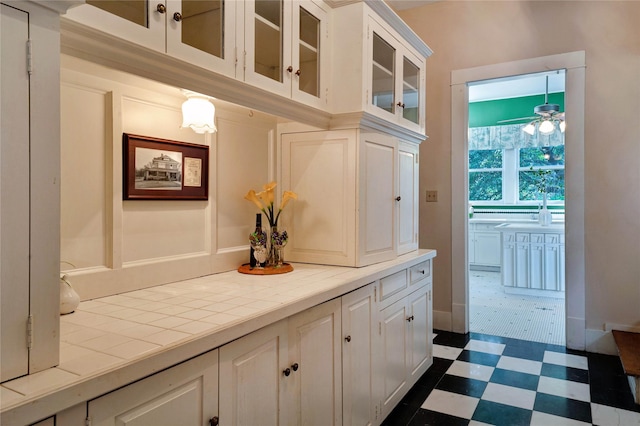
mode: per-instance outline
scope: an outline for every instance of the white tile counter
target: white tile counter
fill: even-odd
[[[398,257],[394,260],[360,268],[354,268],[294,263],[294,271],[286,274],[265,276],[247,275],[232,271],[81,302],[76,312],[61,317],[60,365],[51,369],[3,383],[0,389],[1,421],[2,425],[25,424],[37,421],[220,346],[265,326],[361,287],[383,277],[435,257],[436,250],[421,250]]]

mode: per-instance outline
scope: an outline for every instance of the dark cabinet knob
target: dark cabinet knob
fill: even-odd
[[[351,340],[351,336],[349,335],[345,337],[345,341],[348,342],[352,341]]]
[[[283,374],[288,377],[291,373],[291,370],[289,368],[285,368],[287,369],[283,370]]]
[[[292,364],[291,368],[294,372],[298,370],[299,366],[299,364],[297,363],[293,363],[295,364]]]
[[[182,16],[179,12],[175,12],[173,15],[173,20],[177,22],[180,22],[182,20]]]
[[[294,67],[290,66],[286,69],[289,73],[293,72],[293,68]]]
[[[166,11],[166,6],[164,4],[160,3],[158,5],[157,3],[156,11],[161,14],[164,14]]]
[[[412,315],[406,318],[407,322],[411,322],[414,318],[414,316]]]
[[[399,102],[398,101],[397,106],[403,108],[405,107],[405,104],[401,102]]]
[[[301,75],[301,71],[299,68],[295,73],[295,75],[299,77]]]
[[[398,196],[394,199],[397,201],[401,201],[401,196]]]
[[[218,426],[219,424],[219,418],[216,416],[215,416],[210,419],[209,420],[209,424],[212,426]]]

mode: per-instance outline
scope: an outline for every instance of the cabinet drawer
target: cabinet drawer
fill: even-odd
[[[544,243],[545,241],[545,234],[537,234],[534,233],[530,234],[530,242],[533,243]]]
[[[476,223],[475,226],[474,230],[479,231],[494,231],[497,224],[493,223]]]
[[[545,234],[545,243],[550,243],[557,244],[563,242],[564,242],[564,236],[559,234]]]
[[[417,282],[427,277],[431,277],[431,259],[426,261],[415,265],[409,269],[410,285],[412,285]]]
[[[379,299],[381,303],[380,309],[397,300],[405,295],[405,290],[408,290],[407,270],[404,270],[380,279],[380,284],[379,289],[380,297]]]

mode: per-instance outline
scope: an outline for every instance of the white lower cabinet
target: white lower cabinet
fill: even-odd
[[[509,232],[502,232],[502,285],[507,289],[511,288],[563,292],[565,287],[565,273],[564,234],[547,232],[543,233]]]
[[[343,405],[343,425],[348,426],[365,426],[377,424],[381,421],[380,407],[376,403],[374,398],[373,377],[373,347],[377,331],[375,326],[377,310],[375,302],[375,284],[370,284],[342,297],[342,336],[343,340],[342,361],[343,368],[342,383]]]
[[[469,262],[471,267],[501,267],[501,233],[494,230],[496,223],[469,223]]]
[[[432,364],[432,335],[431,284],[429,283],[410,294],[405,298],[394,303],[380,311],[380,346],[377,352],[377,376],[381,382],[377,387],[380,392],[381,413],[383,419],[390,413],[410,389]]]
[[[209,352],[102,396],[58,413],[55,424],[68,425],[87,424],[93,426],[200,425],[335,425],[356,426],[379,425],[432,364],[432,259],[427,259],[408,268],[400,270],[351,292],[264,327]]]
[[[218,424],[218,349],[205,354],[88,402],[88,423],[92,426],[108,426],[118,425],[122,426],[165,425],[169,426],[180,425],[204,426]]]
[[[268,425],[307,424],[340,425],[342,420],[340,300],[335,299],[252,333],[220,348],[220,422],[224,425]]]

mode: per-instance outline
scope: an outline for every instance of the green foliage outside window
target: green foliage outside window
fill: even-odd
[[[503,151],[500,149],[493,150],[469,150],[469,199],[473,201],[498,201],[502,200],[502,181]]]
[[[564,146],[560,146],[520,149],[519,194],[519,200],[523,201],[538,200],[542,200],[544,191],[546,191],[548,200],[558,200],[563,201],[565,198],[565,182],[564,161],[565,157]]]

